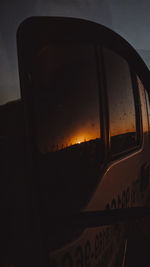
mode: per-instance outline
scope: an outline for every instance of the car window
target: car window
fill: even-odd
[[[137,135],[137,130],[136,115],[135,102],[133,88],[132,79],[129,66],[125,59],[111,50],[104,48],[103,51],[104,61],[105,75],[107,91],[108,100],[109,120],[109,127],[110,141],[111,153],[112,155],[116,154],[121,153],[130,149],[131,149],[138,144]]]

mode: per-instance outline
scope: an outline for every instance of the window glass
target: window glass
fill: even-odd
[[[139,87],[140,98],[141,104],[142,116],[143,132],[147,132],[148,130],[148,124],[147,115],[146,104],[145,93],[145,89],[142,82],[138,76],[137,75],[138,89]]]
[[[146,90],[145,91],[146,100],[147,108],[148,120],[149,130],[150,132],[150,105],[149,96]]]
[[[112,154],[120,153],[131,148],[137,144],[136,121],[136,115],[134,97],[130,72],[129,67],[126,61],[119,55],[107,49],[104,49],[104,62],[106,77],[106,82],[108,98],[109,118],[110,138],[111,146],[111,150]]]
[[[99,105],[99,86],[97,68],[97,63],[95,47],[89,44],[69,44],[53,44],[42,47],[38,53],[33,65],[31,74],[33,86],[32,92],[34,96],[33,101],[33,108],[36,136],[36,143],[38,152],[39,166],[42,180],[47,179],[46,183],[50,183],[52,187],[47,187],[47,193],[43,194],[45,198],[48,193],[48,199],[50,196],[58,209],[70,207],[75,208],[80,206],[87,200],[94,190],[100,164],[103,157],[103,146],[101,138],[100,116]]]
[[[76,45],[77,46],[62,45],[54,46],[49,46],[42,49],[37,57],[37,63],[35,82],[36,93],[35,95],[36,123],[38,148],[41,153],[53,152],[61,150],[76,144],[76,145],[93,140],[93,141],[100,138],[99,104],[99,97],[97,73],[96,64],[95,51],[92,46]]]

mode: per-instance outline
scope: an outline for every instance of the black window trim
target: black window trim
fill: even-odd
[[[99,100],[100,108],[100,119],[101,125],[100,123],[101,129],[101,137],[103,141],[104,145],[104,149],[103,152],[104,152],[102,164],[103,162],[104,166],[107,162],[109,147],[109,133],[108,114],[108,110],[107,99],[106,82],[105,75],[105,71],[103,67],[104,64],[103,61],[102,45],[97,45],[96,49],[97,53],[97,65],[99,81],[99,88],[100,102]]]
[[[135,71],[133,70],[131,66],[129,66],[131,75],[132,84],[134,99],[135,106],[136,120],[136,124],[137,140],[137,146],[135,147],[140,148],[142,146],[143,138],[143,131],[142,118],[141,101],[139,91],[138,83],[137,79],[137,75]]]

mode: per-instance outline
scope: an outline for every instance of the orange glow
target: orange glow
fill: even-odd
[[[136,130],[136,124],[131,126],[133,120],[134,119],[130,118],[131,119],[130,121],[128,117],[128,121],[124,122],[125,121],[120,121],[116,122],[112,125],[111,126],[113,127],[110,127],[110,132],[111,136],[114,136],[127,133],[131,132],[135,132]]]
[[[54,152],[65,148],[74,145],[79,144],[90,141],[90,140],[94,140],[98,138],[100,138],[100,131],[98,127],[93,127],[86,129],[83,127],[82,129],[78,130],[73,133],[72,132],[69,136],[61,137],[60,135],[59,140],[55,141],[55,145],[54,146],[49,148],[49,151],[53,151]]]
[[[85,131],[84,129],[85,128],[81,129],[73,134],[71,134],[71,135],[67,137],[67,142],[65,142],[69,145],[68,146],[76,144],[80,144],[84,142],[89,142],[87,141],[93,140],[97,138],[100,138],[100,133],[99,129],[92,129],[90,128]]]

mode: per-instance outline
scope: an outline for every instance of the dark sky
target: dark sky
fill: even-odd
[[[0,73],[0,105],[20,97],[19,81],[17,65],[16,40],[16,31],[20,22],[30,16],[40,15],[67,16],[78,17],[87,19],[101,23],[113,29],[119,33],[131,43],[140,53],[150,67],[150,18],[149,14],[150,8],[150,1],[148,0],[95,0],[29,0],[12,0],[1,0],[0,3]]]

